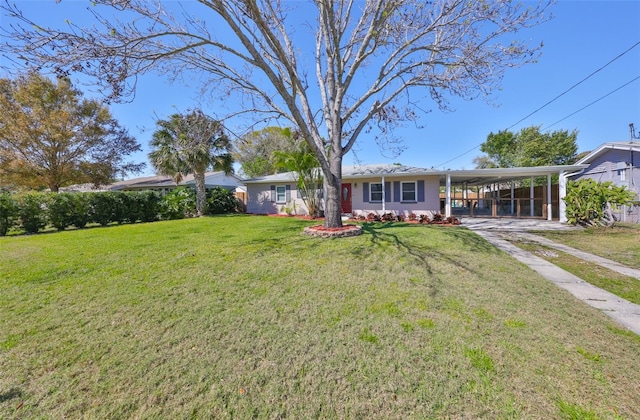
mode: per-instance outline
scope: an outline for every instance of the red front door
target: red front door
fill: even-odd
[[[350,183],[342,183],[341,200],[341,213],[352,213],[352,187]]]

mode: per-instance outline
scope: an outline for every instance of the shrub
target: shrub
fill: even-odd
[[[160,212],[162,219],[170,220],[181,219],[195,215],[196,211],[196,201],[195,192],[189,188],[181,187],[175,189],[168,194],[164,196],[160,204]]]
[[[381,218],[384,221],[391,222],[395,220],[395,217],[393,213],[384,213]]]
[[[0,193],[0,236],[5,236],[9,230],[13,227],[15,221],[18,213],[18,208],[17,204],[11,195],[7,193]]]
[[[428,215],[426,214],[421,214],[419,218],[419,223],[424,224],[429,224],[431,221]]]
[[[96,192],[91,194],[89,199],[90,207],[90,221],[105,226],[114,221],[115,217],[114,209],[116,209],[117,205],[115,197],[111,192]]]
[[[566,206],[566,214],[568,223],[576,225],[604,225],[611,226],[615,221],[611,212],[612,208],[616,208],[618,206],[630,204],[635,197],[635,193],[629,190],[624,186],[616,186],[611,182],[604,182],[600,183],[590,179],[585,179],[577,181],[570,181],[567,185],[567,193],[564,199]]]
[[[460,225],[461,223],[459,219],[458,219],[454,216],[448,216],[446,220],[447,223],[453,225]]]
[[[74,202],[73,193],[59,192],[61,193],[55,193],[50,196],[48,203],[48,217],[50,222],[56,229],[60,231],[73,224],[75,208]]]
[[[416,221],[418,218],[416,214],[412,212],[408,216],[408,220],[412,221]]]
[[[91,210],[90,201],[90,193],[74,193],[70,195],[72,201],[73,209],[71,217],[71,222],[75,227],[80,229],[85,227],[90,220],[90,208]]]
[[[399,214],[396,216],[396,220],[399,222],[404,222],[405,220],[405,216],[403,214]]]
[[[17,195],[18,215],[20,222],[20,226],[24,229],[26,233],[36,233],[47,225],[47,218],[46,205],[48,194],[44,193],[33,192]]]
[[[162,199],[161,195],[154,191],[141,191],[137,192],[129,192],[129,218],[132,223],[136,221],[151,222],[158,219],[160,210],[160,203]]]
[[[438,213],[437,213],[435,214],[434,214],[431,222],[436,223],[441,223],[444,221],[444,217],[442,214]],[[428,221],[428,216],[427,219]]]
[[[112,221],[121,224],[125,222],[129,222],[133,223],[138,219],[130,220],[131,216],[130,211],[131,205],[129,197],[130,192],[120,191],[115,191],[113,192],[107,192],[101,193],[108,195],[113,203],[112,216]]]
[[[381,219],[379,215],[375,213],[371,212],[367,215],[366,220],[369,222],[377,222],[381,221]]]

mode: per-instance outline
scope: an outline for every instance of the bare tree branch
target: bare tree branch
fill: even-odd
[[[60,74],[83,73],[93,77],[110,100],[122,100],[135,91],[138,76],[155,70],[174,79],[188,73],[198,75],[204,88],[227,93],[249,104],[245,109],[262,116],[285,118],[295,125],[317,158],[325,176],[327,225],[339,225],[339,196],[342,160],[364,132],[378,133],[376,139],[393,138],[393,128],[402,122],[415,119],[422,103],[428,100],[441,109],[448,109],[450,96],[487,99],[500,82],[505,70],[535,61],[539,46],[518,42],[517,32],[546,20],[547,2],[519,4],[506,0],[483,1],[439,0],[428,2],[413,0],[314,0],[310,2],[289,2],[281,0],[202,0],[186,3],[134,0],[95,0],[89,9],[96,23],[90,27],[79,27],[70,23],[67,28],[48,27],[25,16],[18,7],[6,0],[2,8],[12,22],[1,31],[6,40],[3,47],[13,60],[22,60],[35,67],[49,67]],[[306,77],[315,64],[316,81],[310,84]],[[411,92],[418,92],[418,99],[408,97]]]

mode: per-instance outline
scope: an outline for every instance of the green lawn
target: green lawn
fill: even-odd
[[[464,228],[394,224],[365,225],[361,237],[325,241],[300,234],[307,222],[288,218],[235,216],[118,226],[39,235],[0,238],[0,418],[584,418],[639,418],[640,338],[622,329],[602,313],[583,304]]]

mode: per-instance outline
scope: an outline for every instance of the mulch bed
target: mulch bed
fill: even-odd
[[[303,233],[311,236],[315,236],[325,238],[341,238],[346,237],[357,236],[362,233],[362,227],[355,225],[345,225],[341,227],[337,228],[328,228],[321,225],[311,226],[304,229]]]

